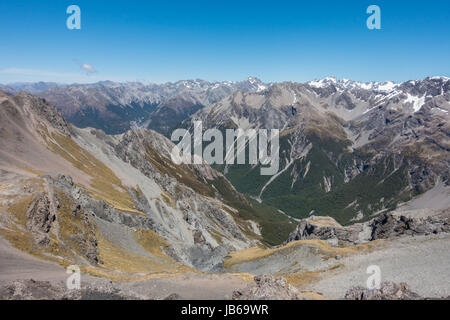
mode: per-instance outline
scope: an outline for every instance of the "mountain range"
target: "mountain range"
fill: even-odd
[[[228,178],[237,190],[258,201],[274,207],[284,214],[297,218],[305,218],[312,214],[333,216],[341,223],[366,220],[378,213],[390,210],[441,183],[449,184],[449,142],[450,78],[434,77],[401,83],[385,82],[362,83],[346,79],[340,80],[331,77],[304,83],[289,82],[265,84],[255,77],[239,82],[208,82],[200,80],[181,81],[159,85],[145,85],[138,83],[116,83],[108,81],[87,85],[61,85],[46,83],[12,85],[12,90],[28,90],[56,106],[69,121],[80,127],[93,127],[111,134],[123,133],[131,128],[149,128],[169,137],[172,131],[178,127],[193,129],[193,121],[202,120],[204,130],[211,128],[280,129],[280,171],[273,177],[259,176],[259,166],[214,166]]]
[[[215,283],[204,293],[222,297],[230,285],[237,286],[232,298],[279,297],[322,298],[316,291],[332,298],[342,297],[359,276],[360,267],[375,263],[381,264],[393,281],[400,278],[392,262],[400,258],[402,269],[418,275],[412,283],[421,295],[436,296],[448,292],[447,283],[435,275],[445,276],[449,256],[441,253],[448,245],[450,194],[449,180],[450,156],[450,78],[435,77],[402,83],[366,83],[330,78],[303,83],[288,82],[265,84],[254,78],[239,82],[182,81],[161,85],[104,82],[89,85],[21,84],[0,87],[0,267],[8,278],[27,273],[26,264],[36,265],[34,258],[64,266],[79,265],[83,274],[114,280],[118,287],[110,290],[135,299],[140,285],[145,297],[165,298],[148,288],[178,288],[168,278],[189,288],[195,283]],[[202,120],[203,129],[280,129],[280,170],[275,176],[260,176],[260,165],[177,164],[170,158],[174,143],[168,138],[174,128],[193,129],[194,121]],[[25,293],[29,286],[48,286],[33,281],[0,288],[0,297]],[[256,287],[249,282],[249,274],[282,275],[288,281],[256,277]],[[197,297],[203,293],[192,289],[183,291],[188,297]],[[301,293],[291,289],[290,285],[303,289]],[[424,257],[432,263],[420,264]],[[98,280],[85,280],[97,285],[98,291]]]
[[[92,84],[84,84],[62,85],[54,83],[17,83],[2,87],[12,93],[22,91],[28,92],[44,98],[58,108],[69,121],[81,128],[90,127],[101,129],[109,134],[123,133],[132,127],[147,127],[166,134],[177,124],[205,106],[218,101],[237,90],[252,92],[261,91],[267,87],[258,79],[250,77],[244,81],[238,82],[209,82],[201,80],[190,80],[164,84],[120,83],[109,81],[104,81]]]
[[[223,172],[238,190],[258,200],[271,205],[292,217],[305,218],[312,214],[333,216],[341,223],[347,224],[353,221],[367,220],[379,213],[395,209],[399,205],[442,183],[448,187],[450,162],[450,127],[449,123],[450,99],[450,79],[443,76],[398,84],[390,82],[364,84],[347,80],[338,80],[331,78],[301,84],[288,82],[274,84],[264,91],[254,93],[238,91],[218,102],[200,110],[182,123],[180,127],[193,129],[193,121],[202,121],[204,130],[211,128],[280,129],[280,170],[276,176],[268,177],[259,175],[259,166],[225,165],[215,167]]]

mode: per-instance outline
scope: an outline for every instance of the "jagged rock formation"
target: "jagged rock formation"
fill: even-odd
[[[51,228],[52,223],[56,220],[56,215],[54,211],[50,207],[50,201],[46,194],[40,193],[28,209],[26,215],[28,219],[27,226],[33,236],[38,238],[37,240],[38,244],[43,245],[48,245],[50,241],[48,234]]]
[[[357,224],[346,227],[341,226],[337,221],[330,217],[319,217],[313,216],[306,219],[302,219],[295,230],[290,235],[284,244],[294,241],[312,239],[316,239],[325,240],[336,247],[340,242],[354,244],[370,241],[371,231],[369,227],[364,224]]]
[[[250,285],[242,290],[234,291],[232,296],[232,300],[304,300],[300,292],[294,287],[287,283],[283,277],[276,278],[272,276],[268,275],[262,275],[260,276],[255,276],[254,279],[255,284]]]
[[[425,235],[436,234],[446,232],[446,233],[450,232],[450,210],[446,210],[441,213],[421,218],[416,218],[413,216],[398,214],[389,214],[385,213],[378,216],[371,222],[372,232],[372,239],[385,239],[403,235]]]
[[[365,243],[379,239],[389,239],[400,236],[426,235],[450,232],[450,210],[446,210],[426,216],[417,217],[413,214],[409,214],[404,212],[395,212],[383,213],[368,222],[363,223],[359,223],[344,227],[339,224],[332,217],[312,217],[301,220],[295,231],[292,232],[285,243],[299,240],[316,239],[325,240],[329,243],[336,246],[340,244],[345,245],[351,245]]]

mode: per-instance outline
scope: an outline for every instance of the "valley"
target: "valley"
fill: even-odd
[[[14,87],[0,92],[0,298],[20,298],[80,299],[92,297],[135,299],[252,299],[256,297],[304,299],[343,299],[351,288],[365,286],[367,266],[379,265],[383,281],[408,284],[411,290],[424,298],[450,297],[447,268],[450,225],[449,142],[450,78],[436,77],[402,83],[361,83],[330,78],[303,83],[264,84],[253,77],[241,82],[210,83],[199,80],[160,85],[123,84],[108,82],[91,85],[45,85]],[[169,138],[174,129],[193,130],[199,120],[205,130],[279,130],[279,171],[273,175],[261,175],[262,164],[252,162],[248,153],[238,162],[236,151],[231,162],[207,164],[202,151],[194,163],[177,163],[172,156],[175,145]],[[82,291],[68,292],[65,288],[66,268],[71,265],[78,265],[82,273]],[[231,153],[229,149],[223,149],[222,160]]]

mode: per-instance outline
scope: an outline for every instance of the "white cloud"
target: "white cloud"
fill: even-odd
[[[95,73],[96,71],[93,66],[92,66],[88,64],[82,64],[81,67],[83,69],[89,73]]]

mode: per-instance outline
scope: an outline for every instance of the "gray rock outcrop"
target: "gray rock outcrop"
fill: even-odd
[[[390,282],[385,282],[381,284],[380,289],[369,289],[362,287],[356,287],[349,289],[345,295],[344,299],[349,300],[419,300],[424,299],[416,293],[412,291],[406,283],[397,284]]]
[[[359,223],[344,227],[331,217],[311,217],[300,221],[297,227],[289,236],[285,243],[300,240],[317,239],[324,240],[332,245],[337,246],[341,244],[346,245],[352,245],[364,243],[379,239],[388,239],[407,235],[411,236],[420,235],[426,235],[450,232],[450,210],[447,209],[437,213],[424,216],[415,216],[406,212],[393,212],[383,213],[368,222],[363,223]]]
[[[302,300],[304,299],[299,291],[294,287],[287,283],[287,281],[282,277],[278,278],[268,275],[262,275],[258,276],[255,276],[254,279],[255,284],[250,285],[242,290],[233,291],[232,300]]]

